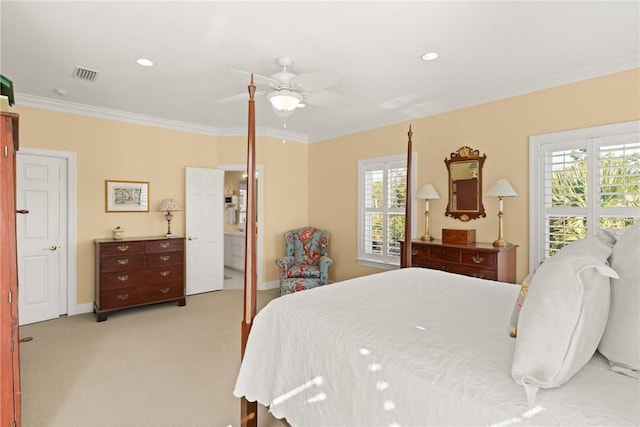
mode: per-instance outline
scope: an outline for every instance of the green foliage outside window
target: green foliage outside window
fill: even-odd
[[[600,194],[599,207],[604,208],[611,208],[640,207],[640,152],[636,151],[629,156],[617,156],[610,151],[599,158],[599,188]],[[587,166],[584,159],[584,152],[577,151],[568,156],[572,161],[567,162],[562,169],[554,170],[552,174],[552,198],[551,207],[580,208],[588,207],[587,180]],[[552,255],[570,242],[587,236],[587,216],[552,216],[548,218],[549,236],[549,255]],[[609,216],[600,215],[599,228],[623,228],[634,224],[637,218],[631,217]]]

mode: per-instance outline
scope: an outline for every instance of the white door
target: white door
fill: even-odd
[[[222,289],[224,277],[224,241],[223,222],[221,218],[223,211],[223,201],[224,171],[216,169],[186,167],[186,198],[185,202],[186,228],[186,293],[189,295]]]
[[[16,205],[18,210],[28,210],[28,214],[17,216],[17,236],[20,325],[56,318],[61,314],[67,313],[66,279],[67,249],[67,161],[61,158],[17,153],[17,164]]]

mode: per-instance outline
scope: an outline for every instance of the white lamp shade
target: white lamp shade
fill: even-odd
[[[517,196],[516,192],[511,185],[506,179],[499,179],[494,182],[485,193],[486,196],[495,197],[510,197]]]
[[[302,96],[299,94],[287,89],[280,89],[282,90],[275,91],[268,94],[267,97],[275,109],[281,111],[293,111],[302,100]]]
[[[428,200],[439,199],[440,197],[435,188],[432,184],[424,184],[419,190],[416,197],[419,199],[424,199]]]
[[[181,211],[181,209],[177,202],[173,199],[164,199],[161,203],[157,210],[158,211],[168,212],[172,212]]]

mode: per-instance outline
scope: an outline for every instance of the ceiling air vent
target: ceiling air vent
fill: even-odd
[[[86,68],[78,66],[75,66],[74,70],[73,71],[72,77],[83,80],[90,81],[94,81],[97,77],[99,73],[98,71],[93,70]]]

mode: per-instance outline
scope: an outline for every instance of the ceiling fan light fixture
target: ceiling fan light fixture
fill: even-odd
[[[287,89],[283,89],[281,90],[275,91],[268,94],[267,97],[271,103],[274,108],[279,111],[293,111],[298,105],[302,100],[302,96],[299,94]]]
[[[279,110],[272,106],[272,108],[276,116],[280,118],[286,118],[292,116],[292,115],[294,112],[294,110],[288,110],[290,111],[284,110]]]

